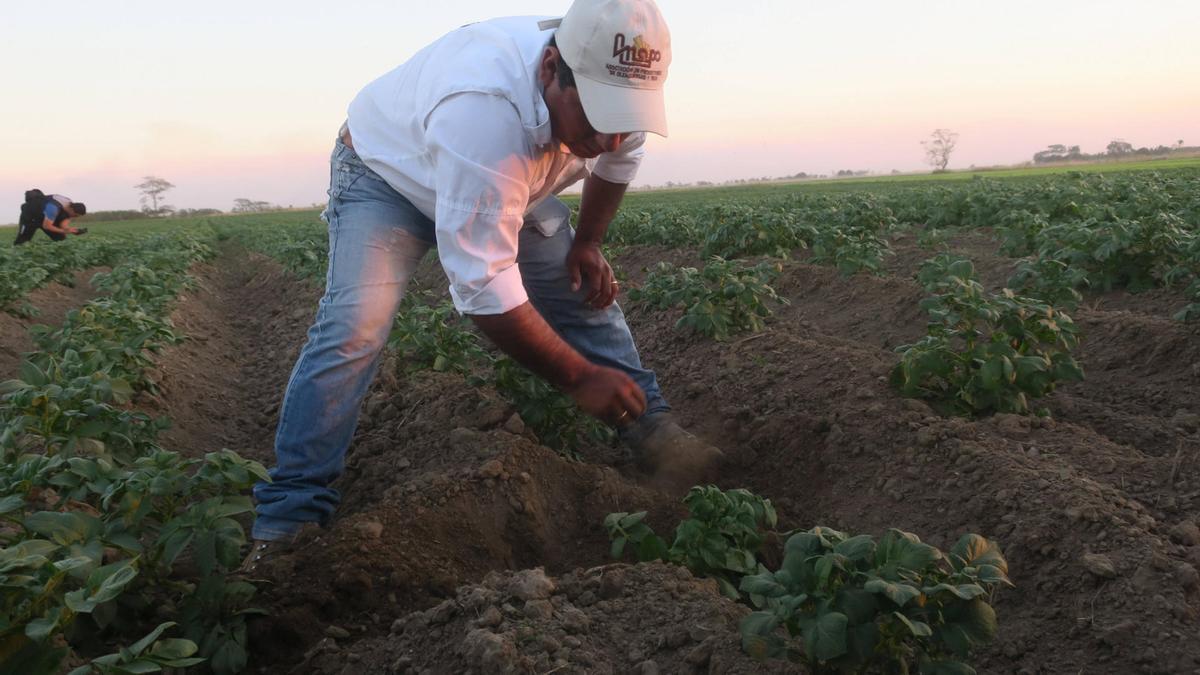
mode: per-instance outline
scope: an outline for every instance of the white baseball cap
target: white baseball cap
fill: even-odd
[[[589,122],[600,133],[617,133],[648,131],[666,137],[667,131],[663,88],[671,58],[669,30],[656,4],[651,0],[575,0],[563,18],[539,22],[543,30],[557,26],[555,41],[564,60],[572,69],[582,106]]]

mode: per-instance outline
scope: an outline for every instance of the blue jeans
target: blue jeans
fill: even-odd
[[[328,522],[341,498],[331,485],[343,470],[345,454],[356,429],[361,402],[377,370],[381,354],[408,283],[423,256],[435,242],[434,223],[362,162],[356,153],[338,139],[332,157],[328,208],[323,215],[329,226],[329,258],[326,290],[288,383],[280,411],[275,443],[276,466],[269,471],[273,482],[256,484],[257,518],[251,535],[256,539],[280,539],[295,533],[305,522]],[[544,236],[534,224],[549,219],[569,220],[569,207],[551,197],[529,214],[519,236],[518,264],[531,303],[560,336],[590,361],[624,371],[645,391],[648,414],[669,410],[652,371],[644,369],[622,311],[616,304],[601,311],[584,305],[585,291],[572,292],[564,261],[575,235],[566,221],[554,236]]]

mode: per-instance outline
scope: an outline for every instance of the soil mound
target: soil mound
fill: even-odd
[[[340,648],[335,637],[327,637],[307,653],[301,666],[314,673],[549,673],[753,673],[798,672],[782,663],[755,662],[741,651],[737,622],[750,610],[719,595],[715,581],[694,578],[686,569],[655,562],[631,566],[619,564],[574,571],[559,577],[548,577],[540,567],[513,573],[490,573],[481,583],[461,586],[454,596],[425,611],[415,612],[394,620],[387,636],[363,641],[347,649]]]

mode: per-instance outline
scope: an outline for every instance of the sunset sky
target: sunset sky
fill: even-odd
[[[1080,145],[1085,152],[1100,152],[1114,137],[1149,146],[1181,141],[1200,146],[1200,1],[1012,0],[1008,2],[869,0],[847,2],[659,0],[673,36],[674,59],[666,86],[670,139],[654,139],[635,185],[830,172],[841,169],[924,170],[921,142],[938,126],[961,133],[950,168],[1022,162],[1050,143]],[[222,0],[188,3],[116,1],[5,2],[0,9],[3,105],[0,109],[0,192],[16,212],[22,190],[36,186],[83,201],[93,210],[138,208],[136,184],[144,174],[162,176],[176,185],[165,201],[179,208],[229,208],[238,197],[298,206],[324,202],[331,144],[347,105],[360,88],[445,32],[461,24],[501,14],[562,14],[570,2],[443,0],[437,2]]]

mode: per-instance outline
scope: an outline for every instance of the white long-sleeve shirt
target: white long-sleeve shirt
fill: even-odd
[[[645,133],[630,134],[617,150],[585,161],[551,138],[551,125],[537,73],[541,57],[554,31],[538,29],[538,17],[509,17],[464,26],[435,41],[404,64],[367,85],[350,104],[347,121],[357,153],[365,163],[435,223],[439,257],[450,281],[450,292],[457,309],[464,314],[502,314],[528,301],[516,261],[519,231],[527,214],[545,199],[592,173],[609,182],[628,184],[634,179],[644,153]],[[551,236],[564,222],[539,223],[543,235]]]

